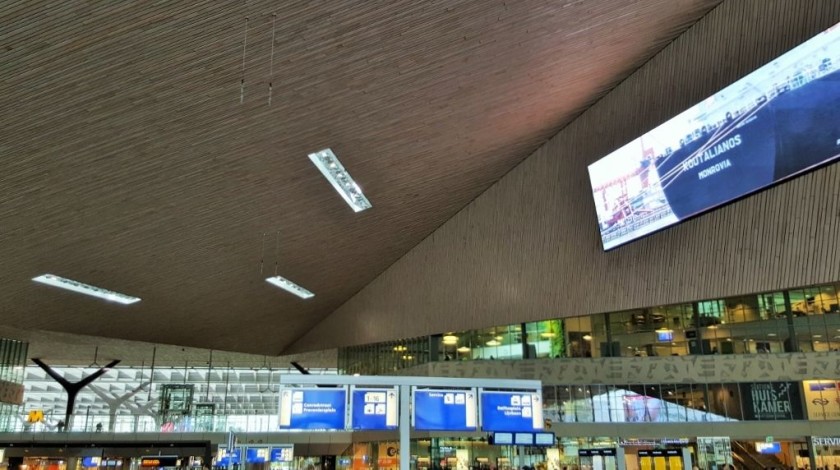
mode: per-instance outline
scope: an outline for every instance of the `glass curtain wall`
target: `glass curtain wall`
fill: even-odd
[[[348,373],[385,374],[429,361],[558,358],[678,356],[710,354],[756,354],[790,352],[840,351],[840,283],[810,287],[624,311],[558,318],[415,338],[339,349],[340,369]]]

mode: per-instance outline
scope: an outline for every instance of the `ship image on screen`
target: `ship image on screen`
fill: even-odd
[[[588,167],[603,247],[609,250],[818,167],[840,159],[840,23],[823,32],[642,136],[592,164]]]

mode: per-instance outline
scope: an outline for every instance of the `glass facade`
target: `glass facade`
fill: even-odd
[[[656,356],[712,354],[754,354],[787,352],[840,351],[840,282],[824,285],[616,312],[558,318],[408,339],[339,349],[339,369],[345,373],[384,374],[426,362],[442,360],[482,360],[536,358],[564,358]]]
[[[28,349],[28,343],[10,339],[0,338],[0,429],[8,429],[21,409],[20,401],[22,398],[18,392],[22,390],[22,385],[24,377],[24,367],[27,361]]]

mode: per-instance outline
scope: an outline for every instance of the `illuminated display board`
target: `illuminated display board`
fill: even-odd
[[[541,394],[525,392],[510,392],[482,391],[480,396],[481,406],[481,430],[490,432],[499,431],[527,431],[542,430],[544,425]]]
[[[835,25],[642,136],[589,166],[589,173],[603,247],[609,250],[823,165],[836,161],[840,156],[840,26]]]
[[[416,389],[414,393],[414,411],[413,416],[415,429],[430,431],[477,431],[476,394],[475,390],[434,390]]]
[[[397,388],[382,389],[354,388],[351,395],[352,403],[351,422],[353,430],[384,430],[397,429],[399,422],[399,396]]]
[[[344,430],[346,426],[346,411],[347,391],[343,388],[295,388],[295,389],[281,389],[279,428],[284,429],[309,430]]]

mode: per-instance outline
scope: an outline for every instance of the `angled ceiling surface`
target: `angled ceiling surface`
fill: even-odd
[[[0,316],[8,326],[264,354],[281,352],[509,170],[584,109],[717,4],[720,0],[462,1],[117,2],[87,3],[25,0],[0,4],[0,156]],[[356,215],[307,159],[307,153],[331,146],[372,202],[374,208]],[[35,284],[31,277],[49,272],[143,298],[137,305],[121,306]],[[263,281],[276,271],[317,294],[303,302]]]

